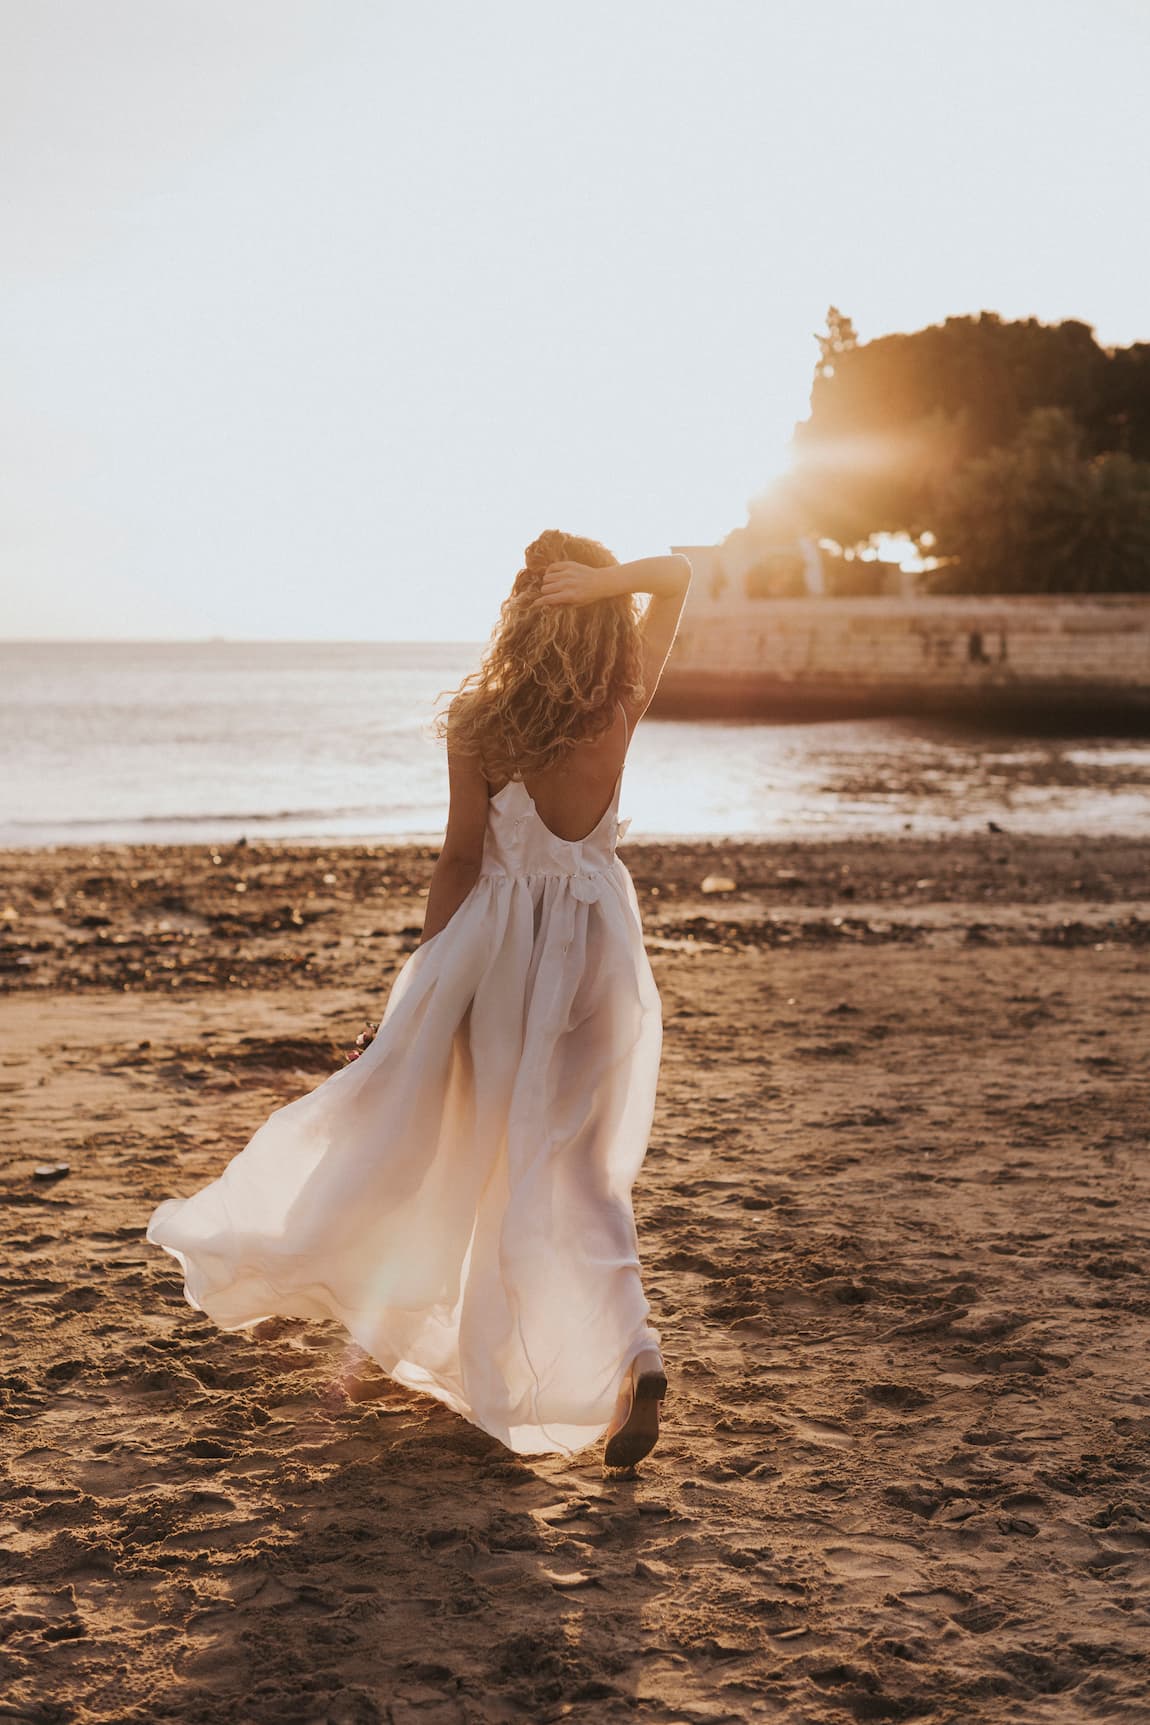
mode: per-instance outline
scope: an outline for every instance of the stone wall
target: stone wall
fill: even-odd
[[[692,594],[656,703],[660,712],[718,711],[784,714],[787,710],[991,712],[1006,709],[1054,710],[1059,705],[1083,711],[1150,713],[1150,597],[891,598],[770,600],[712,607]]]

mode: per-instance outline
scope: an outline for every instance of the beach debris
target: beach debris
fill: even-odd
[[[40,1180],[57,1180],[70,1173],[70,1165],[65,1162],[47,1164],[37,1164],[33,1170],[33,1178]]]
[[[966,1304],[947,1308],[925,1317],[900,1323],[881,1332],[876,1339],[882,1343],[900,1336],[913,1337],[930,1335],[948,1328],[953,1322],[966,1316],[969,1308]]]
[[[702,880],[700,890],[706,894],[734,892],[737,887],[736,881],[728,876],[718,875],[708,875]]]
[[[7,904],[0,911],[0,922],[10,924],[15,923],[18,919],[19,914],[14,906]]]
[[[585,1571],[569,1571],[563,1572],[544,1569],[543,1574],[555,1590],[566,1591],[602,1585],[597,1577]]]

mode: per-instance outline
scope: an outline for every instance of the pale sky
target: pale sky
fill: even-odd
[[[815,344],[830,302],[852,316],[863,339],[979,310],[1090,322],[1107,344],[1149,339],[1150,0],[316,0],[0,0],[0,632],[10,637],[484,639],[530,540],[551,525],[601,538],[623,559],[722,538],[781,464],[794,422],[805,415]]]

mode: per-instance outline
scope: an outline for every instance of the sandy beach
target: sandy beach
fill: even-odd
[[[1150,1680],[1150,1323],[1146,1036],[1150,925],[1145,848],[1130,841],[985,836],[958,841],[624,845],[665,1010],[664,1060],[655,1133],[634,1195],[648,1291],[671,1378],[662,1443],[633,1480],[604,1479],[598,1451],[523,1461],[437,1403],[397,1387],[333,1325],[275,1320],[226,1336],[184,1302],[177,1265],[142,1238],[152,1207],[212,1179],[271,1111],[340,1065],[417,939],[431,847],[102,848],[0,853],[0,1113],[4,1136],[0,1721],[206,1725],[493,1725],[505,1721],[934,1721],[1145,1721]]]

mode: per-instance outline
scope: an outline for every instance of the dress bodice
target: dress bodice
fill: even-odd
[[[614,865],[617,842],[631,822],[617,816],[622,777],[620,772],[610,803],[594,829],[580,840],[564,840],[547,828],[521,780],[509,780],[489,801],[484,857],[481,873],[512,876],[553,875],[568,876],[577,895],[596,896],[595,879]]]

